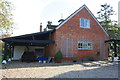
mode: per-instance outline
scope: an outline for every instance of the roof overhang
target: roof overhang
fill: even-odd
[[[18,46],[45,46],[49,44],[54,44],[55,42],[55,41],[50,39],[51,35],[55,30],[51,30],[51,31],[40,32],[36,33],[23,35],[14,37],[7,38],[1,39],[2,41],[7,43],[11,45]]]
[[[106,40],[105,43],[110,42],[118,42],[116,43],[120,42],[120,40],[116,39],[109,39],[111,40]]]

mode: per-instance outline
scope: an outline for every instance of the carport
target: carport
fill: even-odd
[[[55,30],[51,30],[49,31],[41,32],[29,34],[19,36],[7,38],[2,39],[2,40],[4,43],[4,53],[3,62],[7,62],[6,61],[8,55],[10,60],[13,56],[14,50],[15,45],[16,46],[26,46],[24,47],[33,46],[45,47],[50,45],[48,44],[54,44],[55,42],[56,41],[52,40],[52,35]]]
[[[111,40],[107,40],[104,42],[109,44],[110,43],[114,44],[113,45],[114,57],[116,59],[118,59],[118,54],[120,54],[120,47],[117,45],[120,45],[120,40],[116,39],[109,39]]]

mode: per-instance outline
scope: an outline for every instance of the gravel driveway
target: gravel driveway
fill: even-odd
[[[106,61],[96,61],[92,62],[76,63],[49,63],[43,64],[36,62],[28,63],[16,61],[12,61],[5,65],[2,65],[2,69],[0,69],[1,72],[2,70],[2,77],[5,78],[118,78],[118,63],[114,63]]]

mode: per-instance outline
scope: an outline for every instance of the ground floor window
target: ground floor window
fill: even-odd
[[[78,49],[83,50],[92,50],[93,48],[93,42],[91,41],[78,41]]]

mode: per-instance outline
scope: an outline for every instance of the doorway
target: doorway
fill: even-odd
[[[44,56],[45,56],[44,53],[44,49],[42,48],[37,48],[39,49],[35,49],[35,53],[37,57]]]

